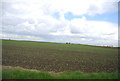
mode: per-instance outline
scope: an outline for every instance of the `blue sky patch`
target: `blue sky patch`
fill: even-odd
[[[96,15],[92,17],[92,16],[85,15],[85,16],[87,19],[88,20],[102,21],[105,21],[117,24],[118,22],[118,12],[110,12],[112,13],[99,14]]]
[[[55,19],[59,19],[60,17],[60,16],[59,12],[57,12],[52,15]]]
[[[118,12],[114,12],[102,14],[98,14],[94,16],[84,15],[80,16],[78,15],[74,15],[70,12],[64,14],[65,18],[65,19],[70,20],[74,19],[75,18],[82,18],[82,16],[85,16],[87,20],[101,21],[105,21],[117,24],[118,22]]]
[[[64,14],[65,19],[70,20],[71,20],[75,18],[82,18],[82,16],[77,16],[76,14],[76,16],[71,13],[72,12],[68,12]]]

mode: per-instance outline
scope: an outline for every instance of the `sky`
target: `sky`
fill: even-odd
[[[1,25],[0,34],[0,38],[3,39],[28,40],[35,41],[55,42],[59,42],[63,43],[68,42],[75,43],[92,45],[113,46],[118,46],[118,1],[120,0],[1,0],[0,3],[0,17],[2,18],[0,21],[0,27]]]

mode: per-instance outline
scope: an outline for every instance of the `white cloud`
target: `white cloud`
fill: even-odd
[[[27,40],[32,40],[32,41],[36,40],[37,42],[37,40],[44,41],[45,41],[45,39],[40,37],[33,36],[25,35],[21,35],[11,34],[7,34],[3,33],[5,34],[0,34],[0,38],[7,39],[13,39],[22,40],[20,39]]]
[[[118,32],[117,31],[117,25],[106,21],[95,21],[87,20],[87,18],[82,15],[88,14],[87,15],[93,16],[97,14],[101,14],[106,13],[112,11],[114,12],[116,7],[113,3],[113,2],[117,2],[119,0],[9,0],[3,0],[3,9],[4,14],[1,14],[3,19],[3,25],[2,29],[3,33],[3,38],[27,39],[31,39],[37,40],[37,39],[41,40],[50,41],[58,41],[62,42],[67,41],[84,43],[89,44],[94,44],[93,39],[97,44],[98,38],[100,42],[106,40],[107,42],[109,41],[113,41],[111,42],[117,41]],[[77,18],[70,21],[65,19],[64,14],[68,12],[70,12],[74,14],[75,15],[80,15],[84,17],[81,18]],[[55,14],[57,11],[60,15],[60,17],[59,19],[55,19],[53,16],[54,12]],[[106,43],[102,42],[102,43],[107,44],[109,43]],[[7,4],[6,7],[4,4]]]
[[[40,14],[38,15],[45,13],[45,12],[51,14],[49,13],[53,13],[57,11],[62,13],[71,12],[76,15],[80,15],[87,14],[91,15],[96,14],[100,14],[105,13],[112,10],[115,10],[115,7],[117,11],[117,6],[114,6],[116,5],[112,3],[116,2],[116,3],[120,0],[89,0],[91,1],[87,0],[14,0],[8,1],[10,0],[4,0],[3,2],[7,1],[11,3],[15,3],[11,6],[14,8],[19,10],[19,11],[23,10],[21,11],[28,12],[30,14],[32,13],[30,12],[35,13],[32,15],[36,15]]]
[[[108,22],[102,21],[94,21],[86,20],[86,18],[84,17],[80,19],[73,19],[73,20],[69,22],[68,26],[66,26],[67,29],[63,31],[59,32],[61,31],[58,31],[51,34],[54,35],[61,35],[76,36],[90,38],[90,37],[96,39],[94,38],[98,39],[98,38],[102,39],[106,39],[111,41],[112,40],[118,40],[118,31],[117,24],[113,24]]]

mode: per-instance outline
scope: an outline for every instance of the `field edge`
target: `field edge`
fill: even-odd
[[[79,71],[71,72],[66,71],[62,72],[51,72],[53,71],[49,72],[41,71],[29,69],[26,69],[18,66],[18,67],[7,66],[3,66],[2,74],[2,78],[5,79],[118,79],[118,75],[120,75],[120,74],[116,73],[103,73],[105,72],[97,73],[84,73]]]

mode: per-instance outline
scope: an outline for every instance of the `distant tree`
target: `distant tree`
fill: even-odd
[[[66,44],[72,44],[70,42],[66,42]]]

